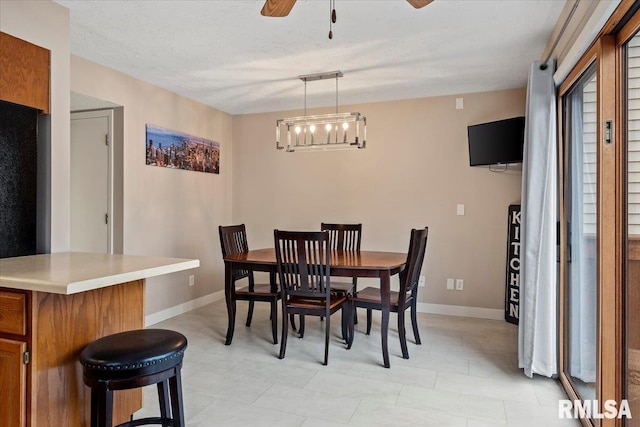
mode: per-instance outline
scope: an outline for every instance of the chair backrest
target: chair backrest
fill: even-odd
[[[222,253],[223,257],[239,253],[247,252],[249,251],[246,233],[246,229],[244,224],[239,225],[223,226],[219,226],[219,233]],[[249,272],[246,270],[235,269],[234,272],[234,281],[244,278],[249,276]]]
[[[362,224],[339,224],[321,223],[321,230],[330,232],[330,247],[332,250],[355,251],[360,251]]]
[[[408,255],[405,269],[401,272],[400,289],[400,294],[405,295],[409,293],[417,292],[419,278],[422,267],[426,249],[428,234],[428,226],[423,229],[412,229],[411,234]]]
[[[329,299],[330,287],[330,259],[329,236],[328,232],[302,232],[274,230],[274,236],[277,265],[282,292],[289,296],[308,297],[321,297]]]

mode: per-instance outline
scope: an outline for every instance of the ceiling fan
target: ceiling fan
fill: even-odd
[[[266,1],[261,11],[261,15],[271,17],[283,17],[288,15],[297,0],[266,0]],[[433,0],[407,0],[414,8],[418,9],[430,4]]]

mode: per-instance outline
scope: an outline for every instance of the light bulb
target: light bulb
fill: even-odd
[[[327,132],[327,144],[331,143],[330,142],[330,139],[331,135],[332,125],[331,124],[327,124],[326,123],[325,128]]]
[[[296,138],[296,146],[299,145],[299,135],[301,131],[301,127],[300,126],[296,126],[295,128]]]
[[[314,145],[314,133],[316,128],[315,125],[311,125],[310,124],[309,129],[311,133],[311,145]]]
[[[349,126],[350,125],[346,122],[343,122],[342,125],[343,130],[347,130]]]

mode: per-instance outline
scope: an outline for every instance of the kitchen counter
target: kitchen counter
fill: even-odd
[[[59,253],[0,259],[0,370],[3,376],[0,382],[0,396],[11,396],[0,401],[0,412],[4,418],[0,424],[23,427],[49,427],[53,419],[69,426],[88,426],[90,391],[82,382],[82,370],[78,360],[79,354],[86,345],[100,337],[124,331],[144,328],[146,278],[199,267],[199,260],[141,256],[66,252]],[[114,423],[118,424],[129,420],[130,415],[142,407],[142,388],[116,392],[114,403]]]
[[[189,259],[94,253],[64,252],[58,253],[0,259],[0,287],[68,295],[101,288],[125,282],[142,279],[199,267],[199,259]]]

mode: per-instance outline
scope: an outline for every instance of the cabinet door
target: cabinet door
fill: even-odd
[[[26,350],[26,343],[17,341],[0,338],[0,413],[4,419],[2,422],[7,422],[6,426],[18,426],[22,427],[26,425],[26,368],[23,362],[23,355]]]

